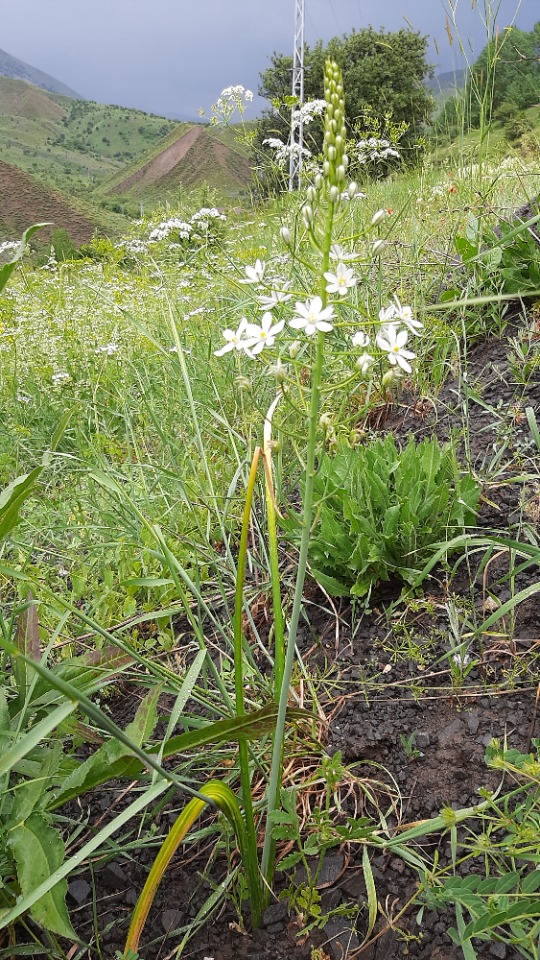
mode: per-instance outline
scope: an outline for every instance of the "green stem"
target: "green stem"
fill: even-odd
[[[276,515],[275,495],[272,471],[271,440],[273,415],[277,406],[283,395],[280,391],[271,405],[266,415],[264,429],[264,447],[263,451],[265,478],[265,494],[267,513],[268,543],[271,579],[273,615],[274,619],[274,698],[278,704],[282,688],[285,659],[284,624],[281,596]]]
[[[271,816],[277,806],[281,786],[286,714],[296,646],[296,639],[303,598],[303,591],[307,567],[313,512],[316,448],[324,354],[324,333],[318,332],[314,366],[312,371],[311,398],[308,426],[308,441],[306,463],[302,526],[296,583],[288,635],[283,678],[274,738],[269,782],[267,790],[266,813],[267,818],[261,867],[269,891],[273,880],[275,843],[272,837],[272,825]],[[327,301],[324,273],[328,270],[334,213],[334,204],[330,202],[327,218],[323,248],[323,260],[320,275],[320,294],[324,308]]]
[[[246,565],[250,515],[261,448],[257,447],[254,453],[247,488],[238,558],[235,599],[234,634],[234,666],[236,709],[236,717],[245,716],[243,662],[243,648],[244,642],[242,621],[243,617],[245,569]],[[247,846],[250,854],[245,865],[251,897],[252,924],[254,928],[260,927],[262,908],[262,893],[257,861],[257,841],[251,791],[251,779],[247,741],[243,738],[239,738],[239,757],[242,799],[244,810]]]

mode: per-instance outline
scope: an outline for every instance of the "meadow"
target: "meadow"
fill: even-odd
[[[539,957],[537,705],[540,405],[540,251],[537,234],[540,167],[537,148],[523,152],[501,139],[479,151],[426,152],[421,166],[352,184],[347,171],[340,72],[330,64],[326,76],[325,154],[319,171],[297,191],[245,209],[217,207],[206,190],[137,220],[121,240],[94,239],[81,259],[34,264],[22,254],[0,295],[0,561],[2,674],[0,779],[0,957],[39,955],[54,958],[214,956],[332,958],[344,955],[431,957]]]

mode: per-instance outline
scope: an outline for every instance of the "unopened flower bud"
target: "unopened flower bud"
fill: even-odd
[[[345,167],[341,164],[337,167],[336,172],[336,178],[338,182],[342,182],[345,180],[346,176],[346,172]]]
[[[396,372],[392,367],[386,371],[381,381],[383,388],[390,388],[396,378]]]
[[[280,230],[280,235],[283,242],[288,246],[290,246],[292,242],[291,234],[289,228],[283,225]]]
[[[323,178],[319,172],[315,177],[314,182],[315,187],[319,192],[322,188],[324,183]]]
[[[330,165],[329,161],[324,161],[323,164],[323,170],[324,176],[328,177],[330,174]]]
[[[386,245],[385,241],[381,239],[377,239],[372,246],[372,255],[381,255],[382,251]]]
[[[313,212],[312,207],[307,203],[302,209],[302,217],[305,225],[309,228],[313,221]]]
[[[295,340],[290,344],[289,349],[289,354],[292,359],[295,359],[299,352],[301,348],[302,344],[300,340]]]
[[[316,193],[315,188],[311,185],[307,188],[306,195],[309,202],[309,203],[313,203],[316,199]]]
[[[327,149],[327,155],[330,162],[332,162],[336,160],[337,156],[337,151],[335,147],[336,146],[330,145]]]
[[[344,145],[344,140],[342,136],[341,135],[337,135],[335,140],[335,144],[336,148],[338,151],[342,149]]]
[[[319,420],[319,426],[324,429],[327,430],[332,427],[332,423],[331,419],[328,414],[322,414]]]
[[[350,199],[353,199],[356,194],[357,190],[357,186],[356,182],[352,181],[350,182],[347,192]]]
[[[344,153],[342,156],[342,164],[346,169],[349,163],[349,159],[348,155]]]
[[[330,189],[329,193],[330,199],[332,203],[337,203],[339,199],[340,195],[340,192],[337,186],[333,185]]]
[[[379,209],[372,217],[371,226],[375,226],[382,222],[388,215],[387,210],[383,209]]]

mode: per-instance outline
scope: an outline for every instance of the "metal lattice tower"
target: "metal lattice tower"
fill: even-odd
[[[292,82],[292,96],[297,98],[299,107],[303,106],[304,96],[304,33],[305,11],[305,0],[295,0],[295,25]],[[297,124],[291,123],[291,131],[290,142],[291,150],[289,168],[289,191],[300,188],[302,164],[303,132],[303,121],[300,115]]]

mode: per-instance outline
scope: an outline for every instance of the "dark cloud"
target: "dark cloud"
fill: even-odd
[[[239,83],[257,92],[260,72],[268,66],[273,51],[287,52],[292,49],[294,29],[294,0],[178,0],[29,0],[19,0],[2,5],[1,47],[8,52],[55,76],[88,98],[132,106],[159,113],[175,112],[195,116],[199,107],[210,108],[224,86]],[[410,26],[432,38],[430,58],[446,71],[461,63],[457,38],[451,48],[445,29],[446,11],[450,11],[450,0],[387,0],[375,6],[371,0],[306,0],[306,40],[309,44],[371,25],[392,31]],[[516,13],[516,0],[477,0],[472,10],[470,0],[452,0],[463,45],[468,52],[478,52],[486,42],[486,28],[481,19],[492,6],[498,10],[497,23],[501,28],[511,23]],[[540,17],[538,0],[521,0],[515,24],[529,30]]]

